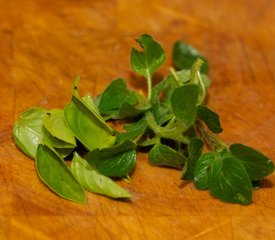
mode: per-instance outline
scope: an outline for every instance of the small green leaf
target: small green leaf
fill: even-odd
[[[76,147],[76,141],[74,136],[70,129],[67,126],[64,120],[63,110],[57,109],[52,109],[45,114],[43,122],[45,127],[50,134],[54,137],[66,143],[71,147]]]
[[[97,107],[98,105],[94,100],[91,95],[88,94],[88,95],[83,96],[82,99],[84,103],[86,103],[87,106],[94,112],[98,115],[100,116],[100,113],[98,107]]]
[[[182,179],[187,180],[193,180],[194,176],[194,171],[196,164],[201,155],[203,146],[204,144],[202,140],[198,138],[192,138],[189,143],[187,149],[188,153],[188,157],[186,163],[183,174]]]
[[[144,50],[145,51],[141,52],[134,48],[132,48],[131,53],[131,57],[130,62],[133,69],[138,73],[142,75],[147,78],[153,74],[164,62],[166,58],[166,55],[160,44],[155,41],[154,40],[150,35],[144,34],[137,39],[136,40]]]
[[[40,108],[31,108],[20,114],[20,117],[18,121],[16,121],[13,127],[13,134],[14,140],[17,146],[28,156],[33,159],[35,158],[38,145],[43,141],[44,135],[45,133],[43,129],[43,119],[45,114],[47,110]]]
[[[204,56],[197,50],[194,48],[192,46],[180,41],[176,41],[173,47],[172,54],[172,59],[175,66],[180,69],[190,69],[197,58],[199,58],[203,59],[204,63],[204,64],[201,69],[202,74],[203,73],[207,73],[208,71],[208,63]]]
[[[85,192],[82,187],[73,175],[66,165],[63,159],[52,149],[45,145],[39,144],[37,151],[36,161],[36,168],[39,176],[42,181],[53,191],[60,196],[66,199],[79,203],[86,203],[86,196]]]
[[[87,149],[91,151],[95,149],[100,149],[106,147],[112,146],[114,143],[116,138],[115,137],[114,132],[104,121],[101,116],[97,114],[97,112],[84,102],[79,96],[77,90],[76,81],[71,102],[64,108],[64,113],[65,121],[68,126],[71,130],[75,136]]]
[[[201,190],[208,189],[209,186],[208,181],[208,173],[210,170],[212,162],[215,160],[216,156],[216,154],[212,152],[208,152],[201,155],[201,156],[196,163],[194,171],[194,181],[196,188]]]
[[[118,185],[111,179],[101,174],[84,159],[80,157],[77,153],[75,153],[71,164],[71,170],[73,174],[80,184],[87,190],[91,192],[103,195],[114,198],[131,198],[131,195],[124,189]]]
[[[116,137],[116,139],[117,143],[122,142],[126,140],[130,140],[134,142],[138,141],[142,136],[145,132],[146,129],[148,125],[146,118],[143,117],[143,118],[136,122],[134,122],[125,126],[124,127],[125,130],[127,130],[127,132],[117,132]]]
[[[196,85],[192,84],[188,84],[175,89],[171,97],[171,103],[173,111],[177,119],[183,123],[186,128],[190,127],[194,122],[196,118],[197,112],[197,107],[196,105],[198,100],[199,92],[199,87]]]
[[[181,169],[184,164],[186,160],[185,156],[179,152],[178,152],[172,148],[159,142],[150,150],[149,155],[149,162],[153,165],[160,166],[164,166],[176,168]]]
[[[256,180],[260,180],[272,173],[274,170],[274,165],[272,161],[267,157],[258,151],[250,147],[246,146],[242,144],[234,144],[230,146],[230,152],[237,158],[241,161],[247,172],[250,178],[250,180],[254,181]]]
[[[121,177],[129,174],[133,169],[135,165],[136,159],[136,155],[135,144],[128,140],[125,141],[118,144],[108,148],[98,149],[92,151],[86,154],[85,159],[93,166],[102,174],[109,177]]]
[[[212,132],[217,134],[222,132],[223,130],[220,123],[219,115],[213,111],[208,108],[208,107],[204,105],[200,105],[199,107],[198,105],[197,117],[205,123]]]
[[[209,174],[209,190],[212,195],[216,197],[225,202],[244,204],[249,204],[252,200],[252,187],[251,182],[247,173],[244,167],[241,162],[237,158],[233,157],[225,157],[221,158],[217,158],[212,162]]]
[[[120,78],[117,79],[112,81],[108,87],[107,87],[103,93],[100,98],[99,106],[98,107],[101,113],[107,115],[113,114],[113,115],[117,114],[122,104],[126,102],[127,103],[131,105],[133,105],[137,103],[137,99],[134,93],[135,92],[130,92],[127,88],[126,84],[124,80]]]

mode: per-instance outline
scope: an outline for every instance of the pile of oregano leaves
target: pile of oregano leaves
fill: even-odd
[[[149,163],[156,166],[165,166],[179,169],[183,180],[193,181],[197,189],[208,189],[213,196],[225,202],[248,204],[252,202],[253,189],[260,186],[259,181],[273,172],[274,166],[271,160],[258,151],[245,145],[237,143],[228,146],[220,140],[217,136],[222,130],[218,114],[205,105],[205,99],[210,82],[207,76],[208,64],[205,58],[193,47],[182,42],[176,42],[173,48],[172,59],[176,69],[170,67],[170,74],[157,84],[152,87],[152,76],[164,62],[166,58],[164,50],[151,36],[144,34],[137,39],[142,51],[132,48],[130,62],[135,72],[145,77],[147,81],[148,93],[147,97],[127,87],[125,80],[119,78],[112,81],[105,91],[95,98],[89,95],[81,97],[78,92],[78,78],[74,82],[71,101],[62,109],[52,109],[32,108],[22,113],[19,119],[14,125],[13,134],[16,145],[30,158],[35,159],[36,169],[39,177],[53,192],[66,199],[81,203],[86,203],[86,190],[92,192],[114,198],[131,198],[131,194],[117,184],[113,179],[121,178],[127,181],[136,164],[137,151],[141,149],[147,149]],[[125,131],[120,132],[111,128],[105,121],[115,121],[125,119],[129,122],[124,126]],[[204,146],[208,147],[208,151],[204,150]]]

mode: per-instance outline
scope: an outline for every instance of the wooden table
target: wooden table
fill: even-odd
[[[223,203],[211,197],[207,191],[197,191],[191,183],[183,183],[179,180],[180,172],[173,170],[148,166],[146,154],[139,154],[136,168],[132,176],[132,185],[125,185],[134,196],[132,202],[115,201],[89,193],[87,205],[80,205],[61,199],[48,190],[37,177],[34,166],[34,162],[21,153],[14,145],[11,131],[13,123],[22,111],[33,106],[48,108],[61,108],[70,100],[72,80],[77,74],[82,78],[80,89],[81,93],[99,94],[111,80],[119,76],[124,77],[133,88],[144,89],[144,83],[134,74],[129,65],[129,54],[131,46],[136,45],[134,38],[145,32],[150,34],[161,43],[170,57],[172,45],[176,40],[183,40],[195,46],[209,59],[211,67],[210,76],[213,82],[210,90],[209,105],[220,114],[224,129],[221,138],[227,143],[241,142],[257,148],[275,160],[275,93],[275,40],[275,2],[271,0],[250,1],[246,0],[233,1],[151,0],[115,0],[111,1],[65,0],[52,1],[42,0],[0,0],[0,100],[1,104],[0,121],[0,239],[171,239],[275,239],[275,174],[263,182],[263,188],[255,192],[252,205],[246,206]],[[166,63],[158,73],[162,76],[168,73],[168,68],[171,62],[169,56]]]

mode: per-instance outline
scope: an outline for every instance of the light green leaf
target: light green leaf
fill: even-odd
[[[91,192],[103,195],[114,198],[131,198],[131,194],[130,194],[124,189],[118,185],[111,179],[101,174],[84,159],[80,157],[77,153],[75,153],[71,165],[71,170],[73,174],[83,187],[87,190]]]
[[[45,145],[39,144],[37,151],[37,155],[35,160],[36,164],[36,168],[39,176],[42,181],[53,191],[60,196],[66,199],[79,203],[86,203],[86,196],[85,192],[66,165],[63,159],[52,149]]]
[[[16,121],[13,127],[13,134],[14,140],[17,146],[28,156],[33,159],[35,158],[38,145],[42,142],[45,133],[43,129],[43,119],[45,114],[47,110],[40,108],[31,108],[20,114],[20,117],[18,121]]]
[[[76,81],[71,102],[64,108],[64,113],[65,121],[68,126],[71,130],[75,136],[87,149],[91,151],[95,149],[100,149],[106,147],[112,146],[114,143],[116,138],[113,131],[104,121],[101,116],[97,114],[97,112],[84,102],[79,96],[77,89]]]
[[[45,114],[43,122],[45,127],[50,134],[54,137],[64,142],[64,143],[68,143],[68,146],[73,148],[76,147],[76,141],[74,136],[70,129],[67,126],[64,120],[63,110],[59,109],[52,109]],[[61,146],[64,147],[64,146],[65,145]]]

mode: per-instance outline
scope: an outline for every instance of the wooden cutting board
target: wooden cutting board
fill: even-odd
[[[33,106],[48,108],[61,108],[70,100],[72,81],[76,75],[81,76],[80,90],[82,94],[89,93],[96,95],[102,91],[112,79],[121,76],[133,87],[144,91],[145,82],[134,74],[129,65],[129,54],[131,46],[135,45],[134,39],[142,33],[149,33],[161,43],[170,57],[172,45],[176,40],[183,40],[195,46],[208,58],[211,66],[210,76],[212,80],[208,104],[220,114],[224,130],[220,137],[227,143],[241,142],[257,148],[275,161],[275,74],[274,70],[275,58],[275,1],[269,0],[247,1],[207,0],[203,1],[181,0],[160,1],[128,0],[98,1],[78,0],[40,1],[26,0],[0,0],[0,176],[0,239],[165,239],[275,239],[275,175],[270,176],[262,182],[263,188],[255,192],[252,205],[246,206],[223,203],[210,196],[208,192],[196,190],[192,184],[179,181],[180,173],[176,170],[148,166],[146,154],[139,154],[137,165],[132,175],[132,185],[123,184],[134,196],[132,202],[116,201],[100,196],[88,194],[88,205],[80,205],[61,199],[48,190],[39,180],[35,171],[34,162],[21,153],[15,146],[12,139],[12,125],[22,111]],[[158,78],[167,74],[171,59],[168,57],[166,65],[159,71]]]

